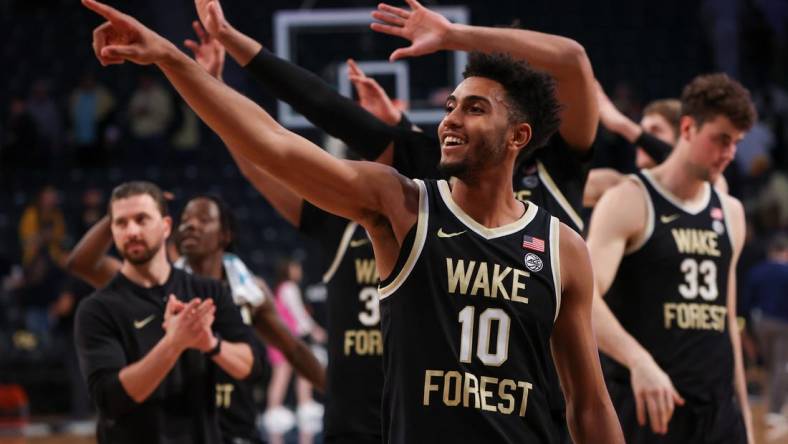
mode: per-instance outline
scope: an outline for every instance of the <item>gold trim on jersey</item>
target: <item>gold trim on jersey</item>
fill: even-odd
[[[334,258],[328,270],[324,274],[322,279],[323,283],[328,283],[333,277],[340,265],[350,243],[353,235],[358,225],[356,222],[349,222],[343,233]]]
[[[640,170],[649,182],[662,197],[678,208],[692,215],[697,215],[708,207],[711,197],[711,187],[709,183],[705,181],[702,196],[697,202],[689,202],[683,201],[661,185],[652,175],[650,171],[644,169]]]
[[[715,193],[717,193],[718,198],[720,202],[722,208],[725,225],[727,232],[727,236],[731,244],[732,254],[735,254],[736,250],[736,245],[734,237],[734,233],[731,225],[732,218],[730,214],[730,209],[723,195],[719,191],[715,189]]]
[[[583,221],[556,184],[541,161],[537,161],[537,171],[540,179],[548,191],[559,204],[578,228],[582,231],[585,229]]]
[[[554,322],[556,321],[560,311],[562,291],[560,263],[560,222],[555,216],[551,216],[550,221],[549,235],[550,249],[550,256],[553,280],[555,292],[556,309],[555,311]]]
[[[653,203],[647,187],[640,177],[634,174],[630,174],[628,177],[636,182],[643,192],[647,209],[646,222],[644,229],[640,236],[640,238],[625,250],[625,255],[631,254],[642,248],[649,240],[653,233],[655,225],[655,212]]]
[[[411,250],[405,263],[399,273],[392,282],[385,286],[378,289],[380,298],[382,300],[394,293],[405,281],[412,271],[421,253],[426,242],[427,234],[429,210],[429,204],[426,187],[423,181],[414,178],[414,181],[419,188],[419,212],[417,222],[417,228]]]
[[[484,238],[488,240],[509,235],[522,230],[533,220],[537,213],[538,207],[530,201],[527,202],[527,208],[522,217],[515,221],[504,226],[493,228],[486,227],[476,221],[464,212],[453,200],[451,196],[451,190],[448,183],[444,180],[440,180],[437,184],[442,199],[451,212],[468,228]]]

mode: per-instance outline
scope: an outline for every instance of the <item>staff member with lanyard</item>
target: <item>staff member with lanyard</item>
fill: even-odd
[[[120,272],[105,288],[99,290],[81,304],[76,316],[76,340],[80,363],[92,397],[99,410],[98,443],[220,443],[215,397],[215,364],[235,378],[243,380],[259,370],[249,344],[250,337],[227,289],[218,282],[197,277],[173,268],[167,260],[164,245],[171,229],[171,219],[167,216],[166,203],[159,188],[148,182],[129,182],[119,186],[113,191],[109,207],[113,240],[124,260]]]

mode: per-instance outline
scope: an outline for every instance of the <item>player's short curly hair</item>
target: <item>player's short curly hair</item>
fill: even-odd
[[[713,119],[720,115],[727,117],[737,129],[744,131],[749,130],[754,124],[757,119],[757,113],[751,98],[750,92],[737,81],[722,73],[717,73],[696,76],[684,89],[681,98],[681,116],[691,116],[699,127],[704,123]]]
[[[506,54],[488,54],[476,52],[470,54],[468,63],[463,74],[463,78],[476,77],[484,77],[500,83],[506,93],[507,105],[509,106],[510,122],[515,123],[526,122],[530,124],[532,131],[532,138],[527,146],[528,152],[543,146],[559,127],[561,107],[556,97],[556,87],[555,80],[548,74],[533,68],[524,60],[517,60]]]

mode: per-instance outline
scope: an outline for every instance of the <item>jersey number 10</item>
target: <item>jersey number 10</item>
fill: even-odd
[[[503,309],[496,308],[488,308],[480,313],[476,353],[477,357],[487,366],[499,366],[507,360],[510,328],[510,318]],[[461,328],[460,362],[470,363],[472,359],[472,349],[475,314],[475,306],[467,306],[459,312],[459,320]],[[493,320],[498,322],[497,338],[495,340],[495,353],[490,352],[492,324]]]

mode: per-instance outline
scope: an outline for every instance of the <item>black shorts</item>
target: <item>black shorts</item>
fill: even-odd
[[[350,434],[343,434],[341,435],[326,435],[323,440],[324,444],[381,444],[383,440],[380,435],[372,435]]]
[[[668,425],[668,432],[665,436],[653,433],[648,422],[644,427],[638,424],[637,419],[635,399],[630,385],[608,381],[610,396],[619,418],[626,442],[630,444],[747,444],[746,430],[738,402],[731,396],[708,402],[693,402],[686,400],[685,406],[677,406]]]

